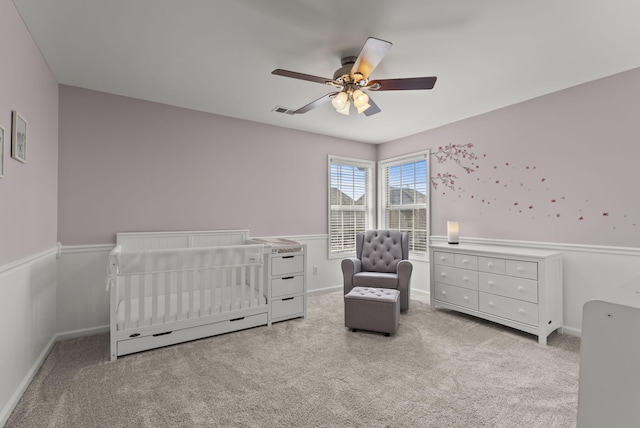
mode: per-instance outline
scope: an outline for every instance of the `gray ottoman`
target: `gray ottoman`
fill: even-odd
[[[359,329],[384,333],[387,336],[396,332],[399,324],[400,305],[399,298],[400,292],[395,289],[376,288],[366,287],[354,287],[349,293],[344,296],[345,312],[345,326],[355,331]]]

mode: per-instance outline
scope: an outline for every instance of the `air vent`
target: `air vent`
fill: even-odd
[[[282,113],[292,115],[295,113],[293,110],[283,107],[279,106],[276,106],[272,111],[279,113]]]

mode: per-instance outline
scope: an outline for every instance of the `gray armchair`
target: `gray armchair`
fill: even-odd
[[[361,287],[392,288],[400,291],[400,311],[407,311],[409,307],[410,289],[410,281],[413,267],[409,260],[409,233],[395,230],[369,230],[363,233],[358,233],[356,237],[356,258],[344,259],[341,264],[344,281],[344,294],[349,293],[353,287],[359,286]]]

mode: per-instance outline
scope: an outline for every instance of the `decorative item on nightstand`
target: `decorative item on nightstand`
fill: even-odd
[[[448,221],[447,224],[447,235],[448,243],[451,244],[458,244],[459,242],[459,226],[458,222],[452,221]]]

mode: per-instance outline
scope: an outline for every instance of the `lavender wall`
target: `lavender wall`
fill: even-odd
[[[640,156],[640,69],[635,69],[399,140],[378,146],[378,158],[382,159],[427,149],[431,149],[432,185],[432,235],[446,235],[446,220],[459,220],[462,237],[470,237],[632,247],[640,247],[640,201],[638,163]],[[454,173],[453,184],[444,177]],[[436,154],[445,159],[440,164]]]
[[[0,98],[0,127],[4,128],[4,178],[0,178],[0,266],[55,247],[56,243],[57,213],[58,99],[58,84],[41,55],[11,0],[0,0]],[[11,158],[11,110],[17,110],[27,122],[27,162],[23,164]]]
[[[322,234],[327,232],[327,154],[375,160],[376,147],[297,131],[72,87],[60,85],[59,207],[58,238],[64,245],[113,243],[116,232],[158,230],[250,229],[252,236]]]

